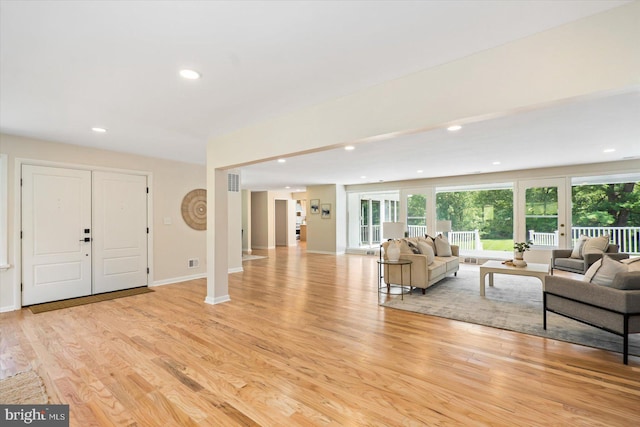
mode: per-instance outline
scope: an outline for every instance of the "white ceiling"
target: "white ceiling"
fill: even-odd
[[[325,2],[263,1],[246,2],[198,1],[0,1],[0,130],[4,133],[203,164],[207,139],[264,119],[475,53],[627,3],[623,1],[340,1]],[[587,163],[640,155],[638,118],[640,98],[637,89],[468,125],[455,134],[441,130],[358,146],[353,152],[334,150],[290,159],[284,165],[272,162],[242,168],[243,187],[252,189],[301,188],[309,184],[373,182],[567,164]],[[204,77],[196,82],[179,79],[178,69],[187,67],[200,71]],[[109,132],[100,135],[90,132],[92,126],[106,127]],[[618,151],[604,156],[602,149],[611,147]]]

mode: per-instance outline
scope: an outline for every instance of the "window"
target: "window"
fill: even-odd
[[[437,221],[447,220],[451,222],[451,229],[448,233],[449,240],[460,247],[462,253],[475,253],[479,251],[493,251],[497,256],[499,252],[510,253],[513,249],[513,183],[497,183],[477,186],[441,187],[436,188],[436,209]]]
[[[632,254],[640,254],[640,174],[617,175],[588,177],[576,177],[572,179],[572,210],[571,239],[573,244],[582,235],[593,237],[608,234],[612,243],[618,244],[620,252]]]

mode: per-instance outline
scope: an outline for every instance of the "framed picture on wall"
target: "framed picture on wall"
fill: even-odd
[[[322,204],[321,207],[321,218],[323,219],[327,219],[331,218],[331,204]]]
[[[318,199],[311,199],[310,202],[310,213],[313,214],[319,214],[320,212],[320,200]]]

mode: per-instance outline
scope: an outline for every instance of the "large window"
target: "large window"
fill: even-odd
[[[595,236],[606,234],[610,235],[612,242],[618,245],[621,252],[636,254],[640,253],[640,174],[629,174],[624,175],[589,177],[577,177],[572,179],[572,242],[576,241],[580,235]]]
[[[460,246],[461,252],[482,251],[513,252],[513,187],[511,183],[480,186],[437,188],[436,193],[436,210],[437,220],[444,220],[451,221],[451,231],[448,232],[451,243]]]

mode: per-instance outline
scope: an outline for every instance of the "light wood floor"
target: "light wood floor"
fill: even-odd
[[[204,279],[154,288],[154,293],[34,315],[28,310],[1,314],[0,374],[4,377],[33,366],[43,378],[53,403],[70,404],[72,426],[223,426],[246,425],[279,426],[316,425],[351,426],[485,425],[524,426],[637,426],[640,422],[640,358],[630,357],[629,366],[623,365],[619,354],[506,331],[380,307],[376,287],[376,257],[352,255],[339,256],[307,254],[300,248],[269,250],[268,258],[244,262],[244,272],[230,275],[230,302],[213,306],[205,304],[206,286]]]

